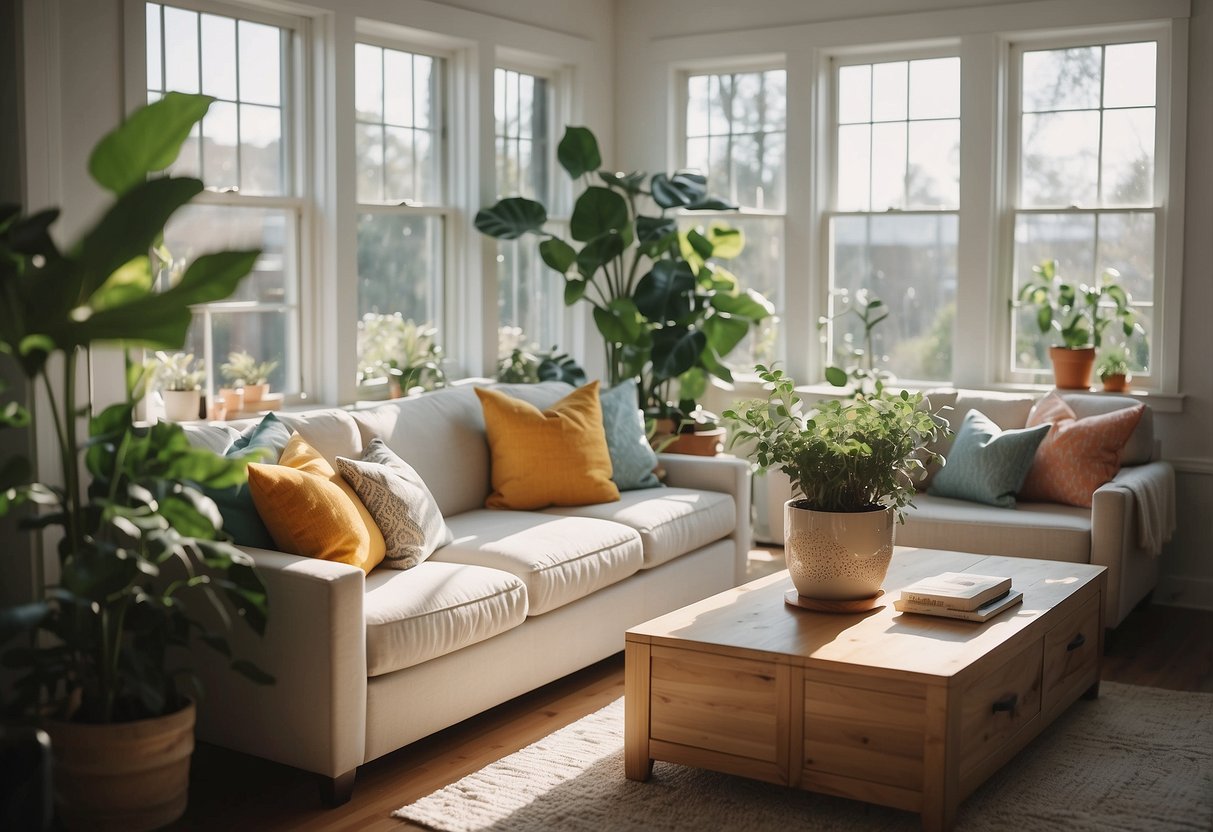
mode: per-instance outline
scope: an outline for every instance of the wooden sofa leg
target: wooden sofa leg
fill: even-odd
[[[321,794],[324,805],[329,808],[334,808],[349,802],[353,793],[357,770],[355,769],[333,778],[321,777]]]

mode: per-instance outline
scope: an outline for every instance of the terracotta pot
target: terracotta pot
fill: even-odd
[[[174,422],[179,422],[195,420],[199,418],[201,395],[200,391],[196,389],[184,391],[165,390],[161,393],[165,406],[165,419]]]
[[[268,393],[270,385],[267,381],[262,383],[250,385],[246,384],[243,389],[244,391],[244,401],[246,405],[255,404],[263,400]]]
[[[69,829],[148,831],[169,824],[183,815],[188,801],[189,762],[194,746],[195,707],[192,702],[183,709],[161,717],[130,722],[99,725],[55,722],[45,726],[51,738],[54,763],[55,804],[58,818]]]
[[[237,414],[244,410],[245,403],[244,388],[221,388],[218,395],[223,399],[229,418],[233,417]]]
[[[723,450],[723,444],[727,434],[723,427],[709,430],[678,434],[674,441],[664,448],[664,452],[690,455],[709,456],[715,456]]]
[[[881,588],[893,553],[895,513],[892,508],[862,512],[826,512],[796,507],[796,500],[785,502],[784,516],[785,536],[785,557],[790,575],[798,593],[806,598],[822,600],[860,600],[874,597]]]
[[[1102,382],[1103,390],[1107,392],[1127,392],[1129,389],[1130,376],[1126,374],[1112,374],[1102,378]]]
[[[1049,354],[1053,364],[1055,385],[1059,389],[1089,389],[1091,385],[1091,373],[1095,360],[1095,347],[1078,348],[1050,347]]]

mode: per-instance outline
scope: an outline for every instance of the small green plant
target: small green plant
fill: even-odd
[[[1102,382],[1111,376],[1122,375],[1127,376],[1130,372],[1129,355],[1127,347],[1121,346],[1105,353],[1100,357],[1096,365],[1096,371]]]
[[[825,371],[826,380],[835,387],[846,387],[851,380],[854,384],[853,393],[873,394],[877,385],[893,378],[890,372],[876,368],[876,354],[874,342],[875,331],[878,325],[889,317],[889,312],[883,301],[864,288],[855,292],[854,299],[844,310],[831,317],[822,317],[818,323],[819,329],[846,315],[858,317],[863,328],[862,347],[854,346],[851,351],[852,364],[847,370],[836,366],[828,366]]]
[[[259,362],[249,353],[244,351],[229,352],[228,360],[220,366],[220,370],[225,380],[235,387],[263,384],[267,382],[270,375],[278,365],[278,361]]]
[[[556,380],[575,386],[585,385],[587,379],[585,371],[573,358],[562,352],[554,345],[548,350],[541,350],[525,336],[521,328],[509,326],[498,329],[498,361],[496,371],[496,380],[505,383],[533,383]]]
[[[733,431],[729,448],[740,442],[752,443],[752,453],[759,470],[780,469],[790,477],[793,496],[799,495],[798,507],[827,512],[858,512],[893,507],[900,522],[915,493],[915,481],[923,477],[926,465],[943,460],[927,446],[951,433],[943,420],[925,409],[922,393],[888,394],[878,380],[871,395],[861,393],[847,401],[826,401],[805,412],[793,380],[781,371],[757,364],[756,371],[769,392],[767,398],[747,401],[723,414]]]
[[[190,391],[200,389],[205,377],[203,362],[199,361],[195,364],[195,356],[191,353],[176,352],[172,354],[157,350],[154,379],[159,389],[167,391]]]
[[[388,379],[398,384],[402,392],[417,390],[432,390],[446,385],[446,376],[442,366],[442,351],[436,342],[437,329],[428,324],[418,324],[397,313],[391,315],[367,313],[358,324],[358,349],[359,361],[358,380],[360,384],[377,379]]]
[[[1118,323],[1126,339],[1144,333],[1130,304],[1132,299],[1119,283],[1120,272],[1113,268],[1105,269],[1097,285],[1075,284],[1064,280],[1058,272],[1058,260],[1049,259],[1032,268],[1035,279],[1021,287],[1019,300],[1036,308],[1036,323],[1041,333],[1055,332],[1060,336],[1062,345],[1068,348],[1101,347],[1105,328],[1114,323]]]

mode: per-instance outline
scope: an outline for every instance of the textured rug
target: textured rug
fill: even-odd
[[[481,830],[539,832],[662,831],[724,829],[736,832],[767,830],[920,830],[918,815],[657,761],[648,783],[631,782],[623,776],[623,699],[392,814],[442,832]],[[1062,829],[1072,832],[1213,830],[1213,695],[1104,683],[1098,701],[1080,701],[960,806],[957,830]]]

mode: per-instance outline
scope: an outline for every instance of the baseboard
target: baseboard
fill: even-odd
[[[1213,611],[1213,578],[1161,575],[1153,595],[1153,603],[1157,604],[1193,608]]]

